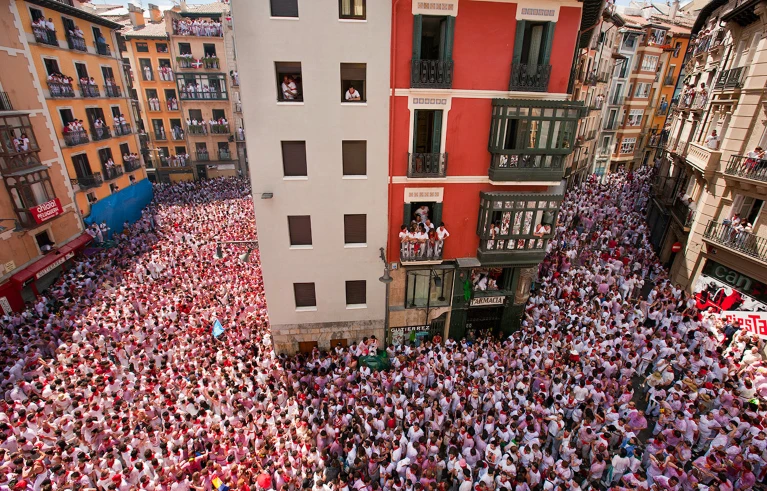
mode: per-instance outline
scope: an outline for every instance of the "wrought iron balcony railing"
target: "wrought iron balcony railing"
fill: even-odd
[[[75,179],[71,179],[72,184],[80,187],[80,189],[88,189],[98,187],[104,183],[101,173],[98,172],[91,175],[82,176]]]
[[[70,84],[48,81],[49,94],[51,98],[72,98],[76,96],[73,86]]]
[[[100,128],[92,127],[91,129],[91,133],[93,141],[99,141],[111,138],[112,136],[109,126],[104,125]]]
[[[767,182],[767,160],[750,157],[742,155],[733,155],[730,159],[724,173],[726,175],[755,180],[760,181]]]
[[[107,56],[111,56],[111,50],[109,44],[102,42],[98,42],[98,40],[95,44],[97,53],[101,55]]]
[[[211,134],[230,134],[231,132],[230,125],[228,124],[215,124],[211,123],[210,126],[210,130]]]
[[[742,80],[745,67],[739,67],[721,72],[714,86],[715,89],[733,89],[742,87],[743,80]]]
[[[411,88],[452,88],[453,64],[453,59],[448,60],[411,60]]]
[[[80,88],[81,96],[85,98],[91,98],[100,97],[100,94],[98,86],[89,84],[80,83]]]
[[[547,90],[551,72],[551,65],[538,65],[518,63],[511,66],[511,73],[509,87],[509,91],[519,91],[546,92]]]
[[[58,47],[58,42],[55,30],[50,30],[43,26],[33,24],[32,26],[35,39],[37,43],[40,43]]]
[[[132,129],[129,123],[122,123],[120,124],[115,124],[114,127],[114,132],[115,136],[124,136],[129,135],[132,133]]]
[[[124,173],[123,166],[116,165],[112,167],[104,167],[103,172],[103,177],[105,181],[113,180],[123,175]]]
[[[767,262],[767,239],[746,231],[738,227],[715,222],[713,219],[708,224],[704,233],[704,239],[721,245],[756,260]]]
[[[125,172],[132,172],[141,168],[141,163],[140,158],[136,157],[138,158],[123,159],[123,165]]]
[[[446,177],[446,172],[448,160],[448,153],[415,153],[409,154],[408,169],[408,177],[413,178],[439,178]]]
[[[83,130],[71,131],[67,132],[63,134],[64,141],[67,146],[76,146],[82,144],[88,143],[90,141],[86,130],[82,129]]]
[[[75,35],[67,34],[66,37],[69,49],[71,49],[86,52],[87,50],[87,46],[84,39]]]
[[[104,87],[105,95],[108,97],[122,98],[122,91],[120,86],[112,85],[105,85]]]

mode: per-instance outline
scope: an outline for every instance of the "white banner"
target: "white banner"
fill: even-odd
[[[503,305],[505,300],[505,296],[490,296],[486,297],[478,297],[472,298],[469,305],[470,307],[485,306],[492,306]]]
[[[761,337],[767,339],[767,313],[763,312],[726,311],[722,312],[722,317],[725,318],[728,323],[738,324],[740,327]]]

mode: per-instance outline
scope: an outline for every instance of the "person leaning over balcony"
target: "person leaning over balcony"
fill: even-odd
[[[746,166],[748,170],[754,170],[757,166],[761,160],[765,159],[765,151],[759,145],[752,151],[747,154]]]
[[[359,92],[355,89],[353,85],[350,85],[349,89],[346,91],[345,98],[346,101],[361,101],[361,96]]]
[[[716,130],[712,130],[711,136],[707,137],[705,142],[707,147],[712,150],[717,150],[719,143],[719,137]]]

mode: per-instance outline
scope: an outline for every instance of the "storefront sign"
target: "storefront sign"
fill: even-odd
[[[64,256],[60,258],[45,268],[38,272],[35,276],[36,279],[40,279],[75,256],[75,252],[69,252]]]
[[[32,215],[36,223],[40,224],[63,213],[63,209],[61,205],[60,200],[58,198],[29,209],[29,211]]]
[[[456,16],[458,8],[458,0],[423,1],[419,0],[413,0],[412,5],[412,15],[447,15]]]
[[[560,6],[556,3],[543,1],[538,1],[536,2],[523,2],[519,3],[516,12],[516,20],[541,21],[557,22],[560,10]]]
[[[503,305],[505,300],[505,296],[489,296],[487,297],[476,297],[471,300],[469,305],[470,307],[491,306]]]
[[[444,188],[440,187],[438,188],[405,188],[405,203],[424,202],[434,202],[441,203],[443,200],[443,196]]]
[[[763,338],[767,338],[767,313],[763,312],[723,311],[722,316],[729,323],[737,324],[742,328]]]
[[[767,311],[767,285],[760,282],[739,272],[714,261],[708,259],[693,289],[698,309],[714,311],[740,311],[744,312]]]
[[[430,331],[430,325],[419,325],[415,326],[390,327],[392,343],[396,345],[402,344],[409,341],[411,333],[415,332],[417,337],[420,335],[427,335]]]

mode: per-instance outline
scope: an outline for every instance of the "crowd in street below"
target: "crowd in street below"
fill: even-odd
[[[246,263],[238,258],[249,246],[227,245],[222,259],[216,259],[217,241],[257,239],[250,183],[238,178],[155,186],[155,198],[140,220],[113,238],[116,246],[96,250],[64,272],[59,281],[23,313],[4,315],[0,343],[3,397],[0,401],[0,490],[335,490],[455,491],[702,490],[749,490],[767,474],[767,438],[763,398],[767,393],[767,369],[762,360],[763,341],[696,309],[694,299],[678,285],[672,284],[649,243],[649,232],[643,218],[652,171],[609,174],[601,184],[592,178],[567,194],[519,330],[510,335],[475,331],[468,337],[388,346],[375,336],[335,349],[287,356],[273,352],[257,248]],[[359,358],[386,349],[393,368],[372,372]],[[211,332],[217,319],[225,332],[217,338]]]

